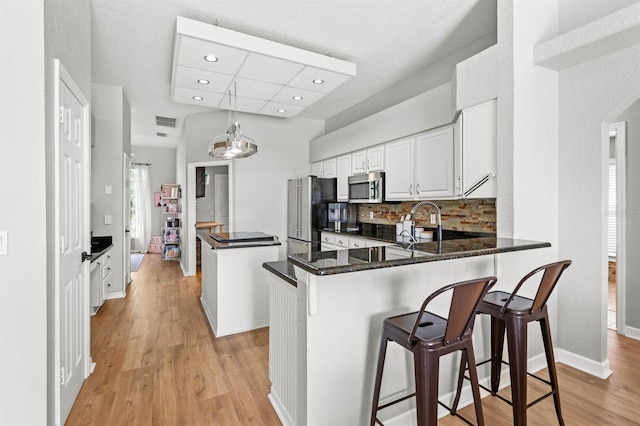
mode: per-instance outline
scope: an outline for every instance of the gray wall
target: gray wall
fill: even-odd
[[[640,233],[640,170],[637,166],[640,162],[640,100],[638,100],[613,121],[623,121],[627,122],[626,134],[627,138],[626,145],[626,187],[626,201],[627,211],[623,212],[626,222],[626,265],[625,269],[626,275],[626,325],[636,329],[640,329],[640,288],[640,262],[636,261],[640,258],[640,242],[637,237]]]
[[[176,148],[161,148],[132,146],[132,162],[145,163],[149,163],[149,174],[151,190],[151,195],[148,202],[153,206],[153,192],[159,192],[161,184],[176,183]],[[160,209],[156,207],[151,208],[151,231],[150,235],[161,235],[161,230]]]
[[[124,215],[124,152],[130,154],[131,141],[130,118],[130,111],[129,104],[121,87],[93,84],[92,89],[92,113],[94,117],[94,135],[95,145],[92,149],[91,157],[92,161],[92,171],[91,229],[94,236],[112,236],[114,246],[112,250],[112,270],[115,278],[108,297],[123,297],[125,289],[124,266],[123,258],[124,252],[124,229],[129,220]],[[111,215],[112,224],[104,224],[104,215]],[[105,194],[105,186],[111,186],[111,194]]]
[[[608,173],[608,145],[603,140],[603,125],[613,122],[620,113],[617,109],[631,95],[640,93],[640,81],[637,76],[640,65],[640,44],[629,48],[559,71],[559,138],[561,142],[559,149],[560,199],[559,222],[560,236],[559,245],[561,257],[574,259],[574,263],[559,289],[559,296],[562,301],[558,331],[559,342],[566,350],[601,363],[606,360],[607,336],[607,321],[606,314],[607,296],[605,288],[607,282],[606,229],[606,177]],[[627,306],[632,309],[640,304],[640,299],[627,299]],[[628,204],[627,209],[638,208]],[[580,13],[578,7],[573,12]]]

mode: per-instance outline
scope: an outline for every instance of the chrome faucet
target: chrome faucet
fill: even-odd
[[[439,207],[434,203],[430,201],[424,200],[426,201],[421,201],[414,205],[409,214],[409,218],[413,221],[413,218],[417,210],[421,207],[425,205],[429,205],[435,208],[437,216],[437,239],[440,243],[442,240],[442,232],[441,215],[441,211]]]

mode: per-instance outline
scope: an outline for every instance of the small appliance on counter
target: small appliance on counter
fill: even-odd
[[[319,178],[315,176],[308,176],[298,179],[292,179],[288,181],[287,232],[287,254],[296,253],[310,253],[314,251],[321,251],[320,230],[328,226],[328,203],[335,202],[337,197],[337,180],[333,178]]]
[[[346,203],[328,203],[328,221],[329,223],[328,228],[337,231],[346,231],[355,229],[357,226],[356,222],[357,218],[357,207],[354,205]]]

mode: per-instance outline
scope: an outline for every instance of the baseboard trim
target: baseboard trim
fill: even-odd
[[[126,297],[126,293],[124,292],[117,292],[113,293],[109,293],[106,298],[106,300],[117,299]]]
[[[269,395],[268,393],[268,398],[283,426],[295,426],[295,423],[284,406],[281,402],[272,386]]]
[[[632,327],[626,326],[625,326],[623,332],[624,330],[623,336],[628,337],[636,340],[640,340],[640,329]]]
[[[608,378],[612,373],[612,372],[608,358],[602,362],[598,362],[562,349],[555,349],[555,355],[556,361],[567,365],[571,367],[587,373],[599,378],[604,379]]]

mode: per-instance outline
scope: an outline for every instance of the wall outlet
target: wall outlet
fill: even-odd
[[[104,223],[105,225],[109,225],[112,224],[112,216],[110,215],[104,215]]]
[[[436,214],[430,214],[430,224],[436,224]]]
[[[109,195],[112,194],[112,186],[110,185],[106,185],[105,188],[105,194]]]
[[[372,211],[370,211],[369,216],[370,219],[374,219],[374,212]]]

